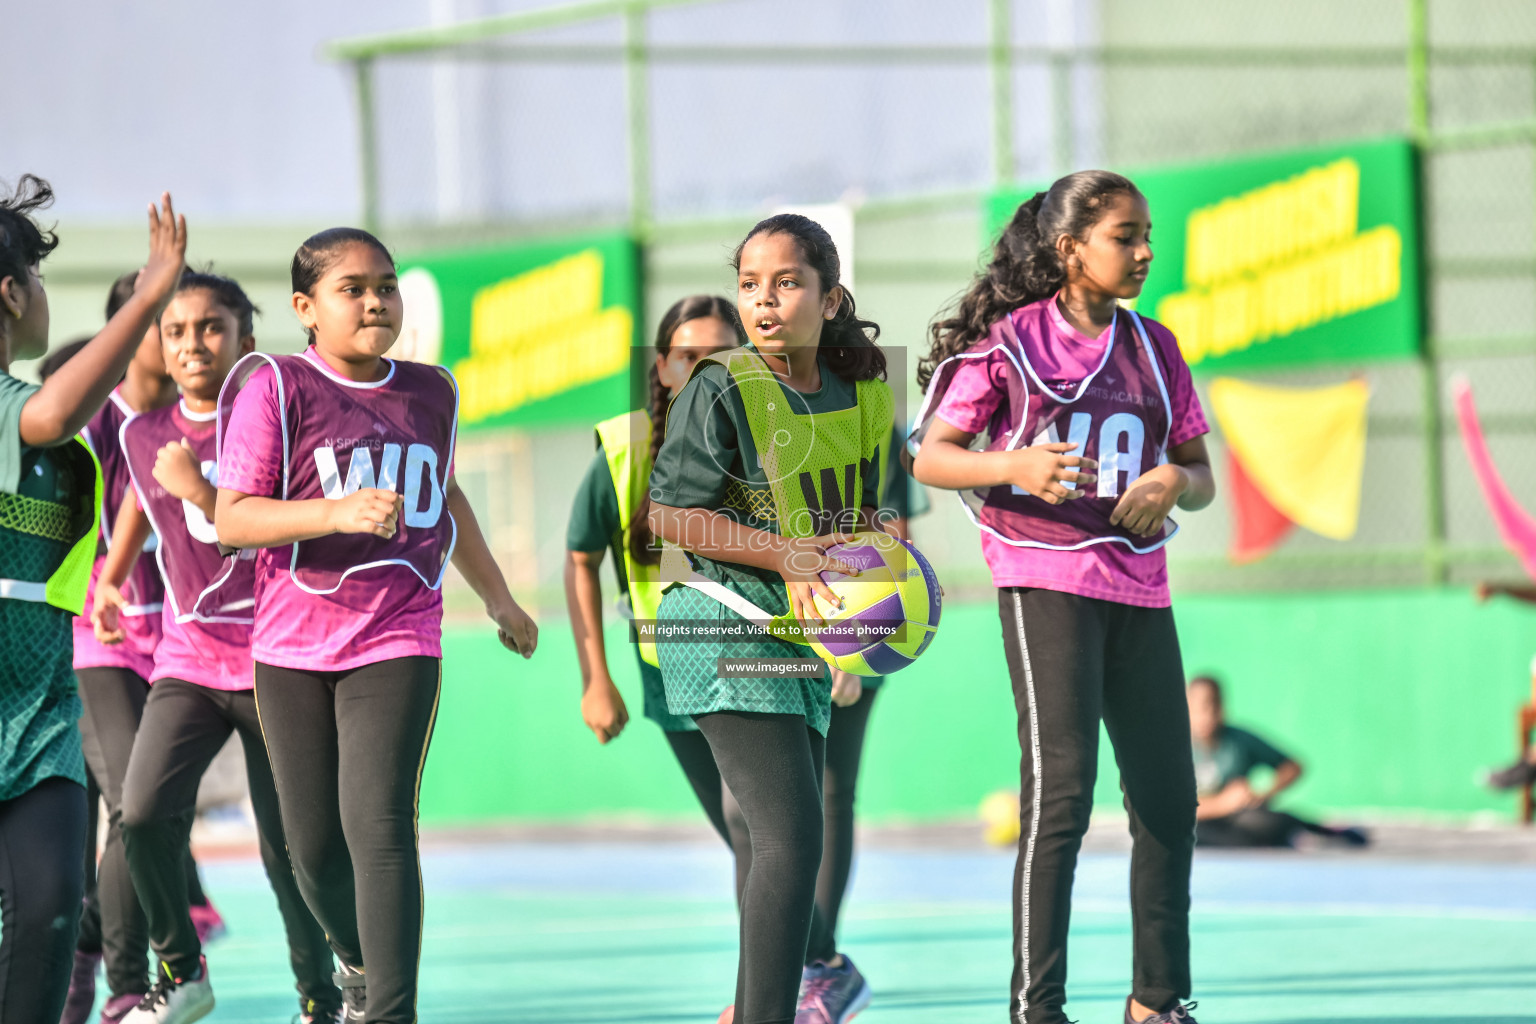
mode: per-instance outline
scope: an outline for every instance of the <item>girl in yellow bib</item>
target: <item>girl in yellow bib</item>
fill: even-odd
[[[583,681],[581,707],[583,720],[603,745],[618,736],[628,723],[630,712],[610,673],[602,632],[602,594],[598,570],[608,550],[613,552],[617,587],[633,621],[655,620],[667,569],[648,526],[648,484],[655,455],[665,437],[667,404],[686,382],[699,358],[739,346],[744,340],[729,301],[714,295],[693,295],[675,302],[661,318],[657,333],[655,365],[650,369],[650,405],[596,424],[598,450],[578,490],[567,529],[566,595]],[[729,843],[720,778],[712,753],[690,718],[668,712],[655,643],[633,644],[642,685],[644,715],[659,725],[715,830]],[[665,553],[668,562],[682,554],[672,549]]]
[[[824,229],[805,217],[784,213],[757,224],[736,251],[737,310],[750,344],[700,361],[671,406],[650,482],[650,525],[656,536],[685,550],[691,567],[686,579],[668,584],[657,617],[657,650],[669,712],[694,718],[747,822],[753,855],[741,892],[741,937],[734,1020],[739,1024],[792,1024],[808,942],[822,842],[822,769],[831,703],[831,678],[807,649],[758,627],[765,613],[785,624],[820,621],[813,595],[832,607],[839,601],[817,574],[854,571],[825,553],[845,532],[879,528],[874,519],[891,435],[893,404],[876,325],[857,317],[851,295],[839,285],[838,252]],[[868,993],[850,963],[846,969],[852,994]]]

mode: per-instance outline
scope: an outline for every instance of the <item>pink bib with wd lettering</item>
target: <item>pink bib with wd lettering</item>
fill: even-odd
[[[397,532],[387,540],[368,534],[334,534],[258,553],[255,657],[264,663],[311,670],[341,670],[390,658],[415,655],[440,656],[441,582],[457,536],[447,503],[457,423],[457,387],[443,368],[390,360],[385,378],[376,382],[355,382],[339,377],[311,350],[300,356],[250,355],[236,365],[220,396],[221,487],[257,496],[293,500],[339,500],[362,488],[392,489],[404,497]]]

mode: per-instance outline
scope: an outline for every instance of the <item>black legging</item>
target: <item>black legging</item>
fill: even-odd
[[[114,997],[148,991],[148,926],[125,859],[121,828],[123,783],[151,685],[132,670],[118,666],[76,669],[83,710],[80,726],[89,780],[97,784],[108,808],[107,834],[98,865],[96,843],[96,799],[89,796],[91,818],[85,841],[87,889],[78,947],[83,952],[101,952],[109,990]],[[189,905],[206,904],[189,847],[183,854]]]
[[[87,814],[85,789],[75,781],[51,776],[16,798],[0,802],[0,1022],[57,1022],[68,992],[84,882],[79,853],[83,845]]]
[[[424,902],[417,839],[419,789],[440,693],[440,660],[410,656],[376,663],[345,672],[307,672],[255,664],[256,695],[280,801],[282,819],[299,888],[344,965],[366,971],[368,1024],[414,1024]]]
[[[103,929],[98,887],[98,846],[100,823],[100,806],[102,794],[94,775],[87,765],[87,817],[83,864],[85,884],[80,926],[76,944],[77,952],[100,956],[103,952]],[[189,906],[207,906],[208,900],[202,887],[196,864],[189,847],[185,861],[186,867],[187,898]]]
[[[836,927],[851,871],[855,845],[855,806],[858,776],[869,718],[878,688],[864,690],[859,701],[847,707],[833,706],[826,744],[823,792],[824,819],[822,856],[817,878],[816,900],[805,962],[829,961],[836,956]],[[730,843],[736,856],[738,896],[752,857],[750,838],[741,809],[728,789],[724,793],[723,810]]]
[[[151,944],[172,977],[190,977],[196,974],[203,949],[189,912],[186,852],[199,784],[209,765],[235,731],[241,737],[250,797],[257,828],[259,852],[283,922],[301,1008],[323,1017],[341,1007],[341,996],[332,980],[333,964],[325,933],[309,911],[296,885],[280,817],[277,796],[251,690],[217,690],[174,678],[162,678],[155,683],[146,704],[124,782],[121,818],[126,860],[147,921]]]
[[[824,804],[824,836],[822,857],[816,890],[816,905],[825,936],[822,947],[809,950],[808,959],[827,960],[836,955],[835,936],[841,907],[851,874],[855,843],[855,806],[858,778],[867,727],[879,687],[864,690],[858,702],[846,707],[833,706],[826,744],[823,796]]]
[[[1144,608],[1041,589],[1000,588],[999,606],[1005,652],[1014,690],[1021,755],[1021,832],[1014,881],[1014,968],[1010,1019],[1017,1024],[1064,1024],[1069,923],[1075,866],[1092,807],[1101,720],[1112,744],[1121,779],[1133,842],[1130,870],[1133,963],[1132,996],[1158,1013],[1168,1010],[1190,992],[1189,926],[1191,862],[1194,844],[1196,800],[1189,718],[1178,638],[1171,608]]]
[[[87,764],[87,815],[85,841],[83,845],[83,894],[81,916],[76,945],[77,952],[98,955],[102,953],[101,915],[97,889],[97,842],[101,793],[93,773]]]
[[[821,795],[825,740],[798,715],[724,711],[696,716],[696,721],[710,746],[724,782],[741,808],[750,836],[751,861],[741,888],[740,943],[735,1009],[736,1024],[792,1024],[815,907],[816,879],[821,857],[822,825]]]
[[[664,731],[670,747],[713,828],[728,845],[735,846],[729,823],[725,789],[708,741],[700,731]],[[742,881],[738,876],[738,891]]]

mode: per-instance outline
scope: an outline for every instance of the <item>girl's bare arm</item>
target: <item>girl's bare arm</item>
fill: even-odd
[[[1077,445],[1064,443],[1040,445],[1007,451],[979,452],[968,449],[975,436],[936,418],[932,423],[913,462],[912,475],[921,483],[950,490],[966,490],[999,486],[1017,486],[1055,505],[1084,495],[1084,487],[1068,488],[1065,483],[1086,484],[1095,481],[1096,461],[1069,454]]]
[[[402,498],[396,492],[373,488],[361,489],[339,500],[325,499],[285,500],[250,495],[220,487],[216,500],[214,522],[220,543],[231,548],[271,548],[338,533],[371,533],[386,539],[394,535]]]
[[[500,639],[505,646],[527,658],[533,654],[537,644],[537,626],[511,595],[504,576],[486,542],[470,503],[459,487],[454,477],[450,477],[446,487],[446,509],[453,515],[457,530],[457,541],[452,558],[453,563],[483,602],[487,614],[497,626]]]

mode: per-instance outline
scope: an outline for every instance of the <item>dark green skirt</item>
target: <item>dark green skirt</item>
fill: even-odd
[[[668,709],[661,670],[636,656],[642,685],[644,717],[658,725],[665,732],[697,731],[697,726],[691,717],[684,715],[674,715]]]
[[[731,636],[697,641],[658,638],[657,647],[668,709],[672,714],[693,716],[722,710],[802,715],[810,727],[825,735],[830,722],[830,674],[824,672],[820,678],[757,677],[753,678],[719,678],[718,659],[806,658],[815,656],[809,648],[782,641],[753,630],[746,620],[699,590],[679,585],[664,594],[658,614],[658,624],[673,622],[694,625],[719,622]],[[760,585],[766,592],[743,594],[760,607],[770,610],[784,598],[768,592],[769,584],[747,584],[754,589]]]

